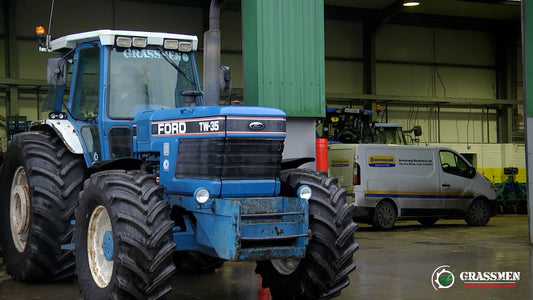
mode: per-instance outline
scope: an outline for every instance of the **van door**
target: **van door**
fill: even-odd
[[[440,184],[441,194],[443,198],[443,212],[447,215],[463,215],[466,210],[467,212],[474,195],[471,190],[473,174],[475,177],[475,172],[471,172],[472,168],[461,155],[449,150],[440,150],[439,154],[441,166],[440,179]]]
[[[366,166],[362,166],[361,175],[367,177],[365,192],[365,197],[377,203],[382,199],[392,199],[398,206],[400,217],[416,217],[433,216],[442,210],[442,200],[439,195],[440,191],[438,186],[439,180],[439,174],[436,152],[430,148],[420,147],[380,145],[373,145],[368,147],[366,158]],[[363,187],[366,182],[362,181]]]

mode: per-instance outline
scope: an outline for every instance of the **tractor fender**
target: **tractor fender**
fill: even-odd
[[[62,140],[65,145],[69,151],[75,154],[84,154],[83,149],[81,141],[79,136],[70,120],[64,119],[47,119],[33,122],[29,130],[34,131],[40,130],[44,128],[49,127],[53,128],[56,133]]]

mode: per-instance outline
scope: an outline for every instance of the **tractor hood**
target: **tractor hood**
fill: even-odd
[[[148,143],[151,138],[175,136],[179,138],[184,137],[210,137],[230,135],[232,136],[251,137],[262,136],[281,137],[285,137],[285,122],[286,114],[281,110],[274,108],[257,107],[235,106],[193,106],[173,109],[155,110],[140,112],[133,121],[134,133],[138,143]]]
[[[279,176],[284,139],[286,134],[286,116],[284,112],[274,108],[233,106],[194,106],[174,109],[145,111],[139,113],[133,121],[134,151],[140,156],[147,155],[159,162],[160,180],[170,194],[192,195],[199,188],[207,189],[212,196],[225,197],[278,196],[279,190]]]

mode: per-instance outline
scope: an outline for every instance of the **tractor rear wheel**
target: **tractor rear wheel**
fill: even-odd
[[[76,209],[75,247],[76,269],[82,294],[87,299],[149,299],[160,298],[171,290],[170,281],[175,268],[171,258],[176,246],[171,236],[174,223],[170,218],[169,203],[163,200],[163,187],[156,184],[154,177],[140,171],[109,170],[96,173],[84,182],[84,187],[79,196],[79,205]]]
[[[66,278],[74,275],[74,257],[71,249],[62,249],[61,245],[71,243],[73,226],[71,222],[78,195],[82,185],[85,168],[83,158],[70,152],[56,135],[40,132],[28,132],[15,135],[8,147],[0,173],[0,180],[2,187],[0,191],[0,240],[7,272],[17,281],[42,282]]]
[[[329,177],[324,172],[302,169],[290,169],[281,172],[281,194],[285,196],[295,196],[300,185],[309,185],[312,190],[312,195],[309,201],[309,226],[312,233],[307,249],[306,256],[301,259],[279,259],[257,262],[256,272],[262,276],[262,284],[264,288],[270,288],[271,295],[277,299],[306,299],[331,298],[340,295],[342,289],[349,285],[349,274],[357,267],[352,257],[359,245],[354,240],[354,236],[357,226],[352,220],[353,208],[345,202],[346,191],[338,187],[336,178]]]

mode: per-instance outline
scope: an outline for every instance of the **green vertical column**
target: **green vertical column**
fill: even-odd
[[[533,195],[533,155],[531,151],[533,148],[533,6],[530,1],[528,6],[526,1],[522,1],[522,48],[524,67],[523,67],[524,96],[526,116],[526,156],[527,182],[528,194],[529,234],[529,239],[530,245],[533,245],[533,207],[532,203]]]
[[[323,117],[325,113],[325,91],[324,24],[324,0],[242,0],[243,28],[244,105],[251,105],[275,107],[282,109],[290,116],[305,117]]]

